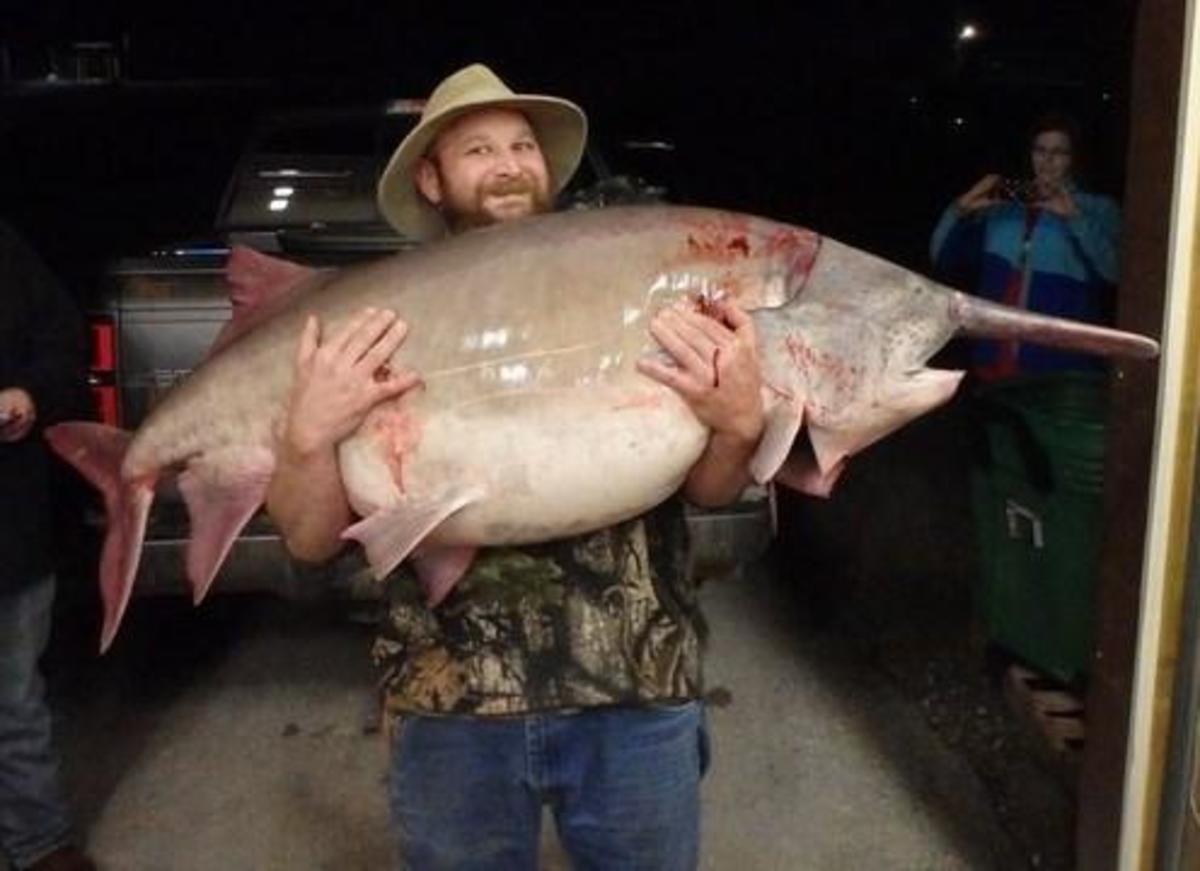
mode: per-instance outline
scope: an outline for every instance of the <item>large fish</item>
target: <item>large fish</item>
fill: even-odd
[[[850,456],[951,397],[963,373],[928,369],[924,363],[956,333],[1027,341],[1103,354],[1153,357],[1158,344],[1145,337],[1008,309],[939,286],[919,275],[810,231],[750,216],[692,208],[640,207],[554,214],[463,234],[420,250],[339,271],[314,271],[240,249],[232,255],[227,274],[236,291],[234,319],[212,355],[154,409],[135,434],[80,421],[50,428],[51,445],[104,493],[108,524],[100,569],[105,614],[101,649],[110,645],[130,595],[156,480],[174,469],[192,521],[186,568],[196,602],[203,598],[236,535],[262,502],[274,464],[273,439],[290,388],[295,347],[309,312],[334,328],[365,306],[392,308],[412,326],[391,364],[419,370],[425,385],[373,410],[355,434],[339,445],[339,464],[351,506],[363,518],[344,533],[362,543],[379,578],[410,555],[433,606],[465,571],[477,546],[533,542],[593,530],[642,512],[674,493],[705,447],[708,433],[677,394],[635,370],[638,357],[659,352],[646,327],[656,310],[672,301],[729,295],[755,314],[768,423],[751,469],[759,482],[775,479],[808,492],[827,493]],[[809,439],[794,451],[802,426]]]

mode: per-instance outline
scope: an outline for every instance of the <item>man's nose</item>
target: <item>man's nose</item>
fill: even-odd
[[[520,171],[520,165],[514,153],[510,150],[498,150],[495,167],[496,171],[504,175],[517,175]]]

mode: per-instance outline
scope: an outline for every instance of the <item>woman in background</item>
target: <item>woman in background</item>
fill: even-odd
[[[1043,116],[1032,128],[1030,140],[1031,181],[1014,181],[990,172],[946,208],[931,237],[931,257],[938,271],[974,275],[976,295],[1036,312],[1096,323],[1111,321],[1111,297],[1118,275],[1119,208],[1111,198],[1081,190],[1075,178],[1079,141],[1078,126],[1069,118],[1057,114]],[[972,370],[981,380],[1068,370],[1095,370],[1100,364],[1084,355],[1014,342],[976,340],[972,352]]]

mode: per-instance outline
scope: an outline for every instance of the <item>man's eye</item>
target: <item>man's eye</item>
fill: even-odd
[[[514,144],[514,149],[518,151],[532,151],[536,150],[536,144],[532,141],[526,140],[524,141],[519,141]]]
[[[466,153],[473,156],[480,155],[485,155],[490,153],[490,147],[485,145],[476,145],[468,148]]]

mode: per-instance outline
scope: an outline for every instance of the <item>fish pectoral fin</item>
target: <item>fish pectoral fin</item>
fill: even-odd
[[[477,550],[474,546],[439,546],[435,547],[421,547],[413,556],[414,569],[425,592],[428,606],[432,608],[437,606],[464,575],[473,561]]]
[[[766,394],[766,417],[763,435],[749,465],[750,474],[758,484],[764,484],[773,479],[786,462],[804,420],[804,400],[797,390],[784,391],[769,387],[764,389]]]
[[[347,540],[355,540],[361,543],[376,580],[381,580],[400,564],[440,523],[464,507],[482,498],[483,493],[476,488],[434,498],[420,499],[409,496],[394,504],[380,509],[344,530],[341,537]]]
[[[846,466],[845,459],[835,462],[829,470],[822,470],[811,450],[807,447],[790,455],[775,475],[774,481],[795,491],[823,498],[828,498]]]
[[[218,455],[206,455],[194,461],[179,475],[178,484],[189,514],[190,534],[186,554],[186,572],[193,596],[193,603],[198,605],[205,597],[218,571],[239,533],[263,502],[274,467],[274,455],[265,448],[238,448],[225,451]]]
[[[953,396],[965,374],[965,371],[927,368],[924,367],[911,372],[904,378],[894,383],[880,398],[881,403],[898,410],[906,417],[898,426],[945,403]]]
[[[808,434],[818,466],[823,474],[828,474],[851,457],[917,418],[948,401],[954,393],[964,375],[962,371],[921,368],[888,381],[870,401],[862,401],[841,410],[836,428],[809,425]]]

